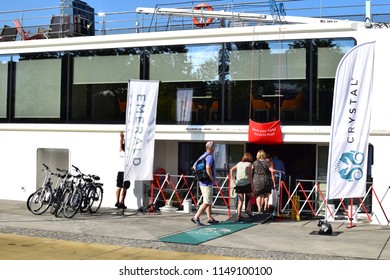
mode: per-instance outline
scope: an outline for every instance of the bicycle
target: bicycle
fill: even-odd
[[[90,210],[89,208],[90,213],[95,213],[100,209],[103,199],[103,183],[97,182],[96,181],[100,180],[100,177],[98,176],[94,176],[93,181],[94,179],[93,185],[95,186],[95,190],[94,195],[90,198],[92,198],[92,203],[90,206]]]
[[[91,214],[96,213],[99,209],[101,205],[103,197],[103,192],[102,183],[98,183],[97,181],[100,180],[99,176],[93,175],[87,175],[81,172],[79,168],[73,165],[72,166],[79,174],[72,177],[76,180],[72,180],[72,186],[68,186],[64,191],[64,195],[62,199],[62,206],[58,213],[62,210],[65,217],[67,218],[71,218],[76,215],[77,212],[85,213],[89,211]]]
[[[52,184],[53,186],[52,177],[55,176],[59,177],[59,174],[52,173],[50,169],[47,165],[43,164],[46,169],[42,170],[45,174],[45,178],[43,182],[42,187],[37,190],[30,195],[27,200],[27,207],[29,211],[36,215],[40,215],[47,211],[47,210],[51,205],[53,197],[53,189]]]
[[[82,195],[83,193],[80,209],[80,213],[85,213],[89,211],[91,214],[96,213],[99,209],[101,205],[103,198],[103,187],[102,189],[103,184],[96,181],[100,180],[100,177],[96,175],[88,175],[81,172],[80,169],[73,165],[72,165],[75,169],[81,176],[84,182],[84,183],[81,187]]]
[[[50,213],[56,215],[57,212],[60,212],[59,208],[60,208],[61,201],[64,190],[66,186],[72,183],[70,180],[72,177],[68,170],[61,170],[57,168],[57,171],[64,174],[60,175],[59,175],[61,179],[61,183],[59,184],[57,188],[54,189],[53,193],[51,206],[50,211]]]
[[[83,179],[81,175],[75,175],[77,176],[72,175],[74,180],[72,180],[70,184],[65,187],[63,195],[62,195],[60,207],[56,214],[57,218],[62,210],[63,213],[65,218],[71,218],[76,215],[76,214],[79,210],[81,206],[83,194],[82,191]]]

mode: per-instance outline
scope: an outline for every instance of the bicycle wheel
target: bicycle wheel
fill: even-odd
[[[92,198],[92,203],[90,207],[90,211],[91,213],[95,213],[99,210],[103,200],[103,188],[99,185],[97,186],[95,186],[94,196]]]
[[[26,202],[27,209],[31,212],[30,201],[34,195],[36,191],[31,194],[29,196]]]
[[[85,185],[82,190],[82,194],[83,194],[81,203],[80,210],[81,213],[85,213],[90,209],[92,202],[92,198],[94,197],[94,193],[95,191],[93,186],[91,185]]]
[[[61,213],[62,213],[66,202],[69,198],[73,192],[73,191],[72,187],[68,186],[70,187],[65,187],[61,194],[56,202],[56,206],[53,212],[56,217],[59,217]]]
[[[38,190],[34,193],[29,196],[28,201],[28,208],[32,213],[36,215],[40,215],[42,214],[50,207],[52,199],[52,191],[50,187],[45,187]]]
[[[55,214],[57,208],[61,198],[62,194],[62,188],[58,188],[54,190],[52,197],[52,201],[50,209],[50,213],[53,214]]]
[[[78,189],[75,189],[71,195],[68,195],[65,201],[64,206],[63,212],[65,217],[67,218],[71,218],[79,211],[81,204],[82,198],[82,194],[81,190],[77,188]]]
[[[39,189],[30,195],[27,201],[27,207],[31,213],[38,215],[37,214],[43,206],[42,202],[41,201],[42,189]]]

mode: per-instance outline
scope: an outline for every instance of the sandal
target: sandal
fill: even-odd
[[[215,224],[220,222],[216,220],[212,217],[210,221],[209,219],[207,223],[211,224]]]
[[[247,211],[244,212],[250,217],[253,217],[254,216],[251,212]]]

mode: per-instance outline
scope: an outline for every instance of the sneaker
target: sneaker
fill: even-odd
[[[203,226],[205,224],[201,223],[200,219],[195,219],[194,217],[190,219],[192,220],[191,221],[199,226]]]
[[[117,208],[122,209],[127,209],[127,207],[123,204],[125,203],[119,203],[119,207]]]
[[[116,202],[115,206],[116,208],[120,208],[120,203],[118,202]]]
[[[214,219],[213,217],[210,221],[209,219],[207,223],[212,224],[216,224],[220,222]]]

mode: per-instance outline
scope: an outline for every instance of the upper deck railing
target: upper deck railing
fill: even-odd
[[[79,15],[65,15],[66,8],[71,8],[77,11],[78,7],[57,6],[32,9],[5,11],[0,11],[0,26],[1,30],[0,41],[6,41],[69,37],[75,36],[121,34],[209,28],[232,27],[239,26],[275,24],[293,24],[301,21],[309,23],[311,19],[315,18],[324,20],[329,19],[381,23],[380,27],[387,27],[390,20],[390,4],[375,5],[363,0],[358,4],[351,6],[321,6],[321,1],[301,0],[289,0],[279,1],[271,0],[249,1],[243,2],[239,0],[209,0],[205,1],[191,1],[157,5],[153,7],[140,7],[134,11],[102,12],[90,14],[94,21],[86,19]]]

